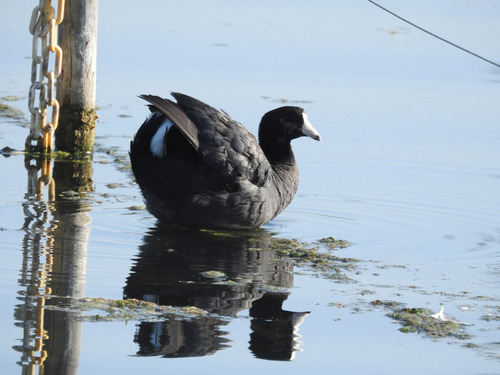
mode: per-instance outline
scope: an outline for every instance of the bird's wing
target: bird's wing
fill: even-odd
[[[167,99],[164,99],[158,96],[152,95],[144,95],[139,95],[139,96],[165,115],[172,121],[185,137],[193,147],[195,150],[199,150],[198,130],[197,128],[180,107],[175,103]]]
[[[206,104],[184,94],[172,93],[173,97],[177,100],[177,104],[186,114],[192,122],[196,126],[199,144],[199,152],[203,166],[217,174],[222,182],[230,184],[226,189],[233,190],[238,190],[241,182],[249,182],[260,187],[266,183],[271,167],[256,138],[242,125],[225,114]]]

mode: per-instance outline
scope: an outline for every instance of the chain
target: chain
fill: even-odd
[[[59,103],[55,96],[55,83],[61,72],[62,64],[62,49],[57,43],[57,27],[63,20],[65,0],[58,0],[57,13],[51,5],[51,0],[40,0],[39,5],[34,8],[30,21],[29,30],[33,36],[31,82],[28,107],[31,114],[31,121],[30,132],[26,140],[26,148],[31,149],[35,147],[49,153],[52,151],[54,130],[58,127],[59,115]],[[52,52],[55,56],[54,67],[49,72],[49,57]],[[50,120],[47,124],[47,106],[52,108]],[[38,106],[36,106],[37,90],[38,92]]]
[[[28,174],[27,197],[34,198],[38,201],[44,201],[44,186],[47,186],[48,196],[48,202],[53,202],[55,199],[55,191],[56,183],[52,173],[52,160],[47,158],[33,158],[27,155],[24,162]],[[40,177],[37,175],[41,169]]]

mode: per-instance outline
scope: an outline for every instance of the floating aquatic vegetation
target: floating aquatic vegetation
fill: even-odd
[[[146,206],[143,205],[139,206],[137,205],[133,205],[126,208],[131,211],[142,211],[146,210]]]
[[[205,271],[200,273],[201,276],[208,279],[217,279],[217,280],[226,278],[226,274],[222,272],[213,270],[209,270],[211,271]]]
[[[0,100],[0,117],[2,117],[18,121],[22,120],[24,117],[24,113],[20,110],[13,107],[2,102],[7,98],[5,96],[1,102]]]
[[[100,298],[92,298],[72,299],[60,298],[60,303],[46,306],[45,308],[58,311],[73,312],[82,312],[76,319],[84,321],[126,321],[130,320],[147,321],[163,320],[169,316],[177,316],[184,319],[205,316],[209,314],[206,311],[193,306],[175,307],[158,305],[154,303],[136,299],[117,300]]]
[[[317,243],[321,244],[328,247],[330,249],[342,249],[350,246],[351,244],[350,242],[345,240],[339,239],[335,239],[335,238],[330,236],[330,237],[323,238],[318,240]]]
[[[344,248],[350,244],[346,241],[339,242],[331,237],[326,238],[313,243],[309,243],[293,239],[273,238],[269,249],[275,251],[280,257],[287,258],[293,261],[296,266],[309,268],[315,271],[320,271],[324,277],[345,282],[350,280],[345,271],[352,271],[355,267],[358,260],[353,258],[339,257],[334,255],[329,251],[335,248],[341,243]]]
[[[452,336],[459,339],[469,339],[471,336],[465,333],[463,328],[466,323],[460,322],[441,313],[434,314],[429,309],[423,308],[411,308],[403,307],[401,303],[393,301],[386,301],[376,300],[371,302],[371,306],[382,306],[392,311],[386,315],[402,324],[400,331],[404,333],[422,333],[430,337],[445,337]]]

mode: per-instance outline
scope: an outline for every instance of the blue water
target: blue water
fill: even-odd
[[[162,325],[136,322],[93,323],[61,318],[46,309],[45,328],[50,327],[43,345],[49,356],[35,371],[48,373],[65,348],[56,343],[74,334],[66,373],[149,372],[204,373],[308,372],[395,373],[491,374],[500,372],[499,326],[500,282],[500,141],[499,120],[500,70],[409,27],[364,1],[241,3],[219,1],[210,3],[149,1],[143,4],[101,1],[99,19],[97,151],[93,163],[93,191],[54,205],[47,203],[47,187],[40,203],[27,194],[27,175],[22,154],[0,159],[2,207],[0,222],[3,260],[0,264],[0,318],[3,329],[0,362],[3,374],[24,373],[28,368],[30,348],[21,349],[22,344],[33,345],[34,317],[21,316],[41,299],[23,297],[34,294],[45,276],[29,271],[42,269],[51,255],[69,252],[61,272],[51,272],[47,285],[75,296],[121,299],[133,284],[142,298],[172,298],[172,290],[190,294],[189,285],[206,286],[194,276],[198,271],[219,268],[242,279],[240,290],[217,285],[189,300],[212,305],[213,319],[207,322],[214,350],[180,358],[163,358],[161,333],[185,329],[188,321],[173,319]],[[262,114],[286,100],[300,102],[324,140],[319,144],[302,138],[293,144],[300,171],[300,187],[294,202],[254,240],[265,246],[271,236],[310,241],[329,236],[349,240],[353,245],[334,254],[361,260],[355,270],[346,274],[353,282],[336,282],[313,270],[275,262],[265,250],[259,259],[245,241],[226,243],[204,238],[206,249],[177,235],[168,236],[145,210],[129,210],[144,203],[129,173],[121,171],[107,149],[125,156],[130,139],[148,113],[138,93],[166,95],[173,90],[188,93],[228,112],[255,133]],[[383,2],[385,6],[440,35],[498,62],[500,1],[457,1]],[[27,112],[31,45],[27,25],[34,3],[5,7],[0,17],[0,29],[5,45],[0,76],[0,98],[13,95],[21,97],[13,102],[1,101]],[[248,308],[272,286],[280,290],[267,296],[284,299],[283,309],[294,312],[309,311],[293,340],[293,361],[270,361],[254,348],[256,322]],[[371,307],[370,302],[378,299],[399,301],[410,307],[424,307],[437,312],[444,303],[446,314],[473,325],[464,327],[471,339],[429,338],[422,334],[403,334],[382,308]],[[0,117],[0,147],[22,149],[28,129],[11,120]],[[157,355],[140,355],[139,336],[149,334]],[[180,259],[166,257],[164,249],[176,248]],[[274,275],[268,268],[275,265],[282,268]]]

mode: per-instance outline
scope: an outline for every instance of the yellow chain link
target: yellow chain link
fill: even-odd
[[[28,106],[31,114],[31,122],[30,133],[26,140],[26,148],[32,148],[35,141],[37,149],[41,144],[44,152],[51,153],[53,148],[53,136],[58,124],[60,107],[55,94],[55,83],[61,72],[63,51],[57,43],[57,26],[62,22],[64,15],[65,0],[58,0],[57,13],[53,8],[50,0],[40,0],[39,5],[34,8],[30,21],[29,30],[33,36],[31,85],[29,92],[29,102]],[[54,54],[55,58],[53,71],[49,71],[49,61],[50,53]],[[47,106],[51,107],[52,111],[49,124],[47,122]],[[38,108],[35,104],[36,90],[39,90]],[[44,136],[39,136],[41,131]],[[41,54],[38,52],[41,46]]]

